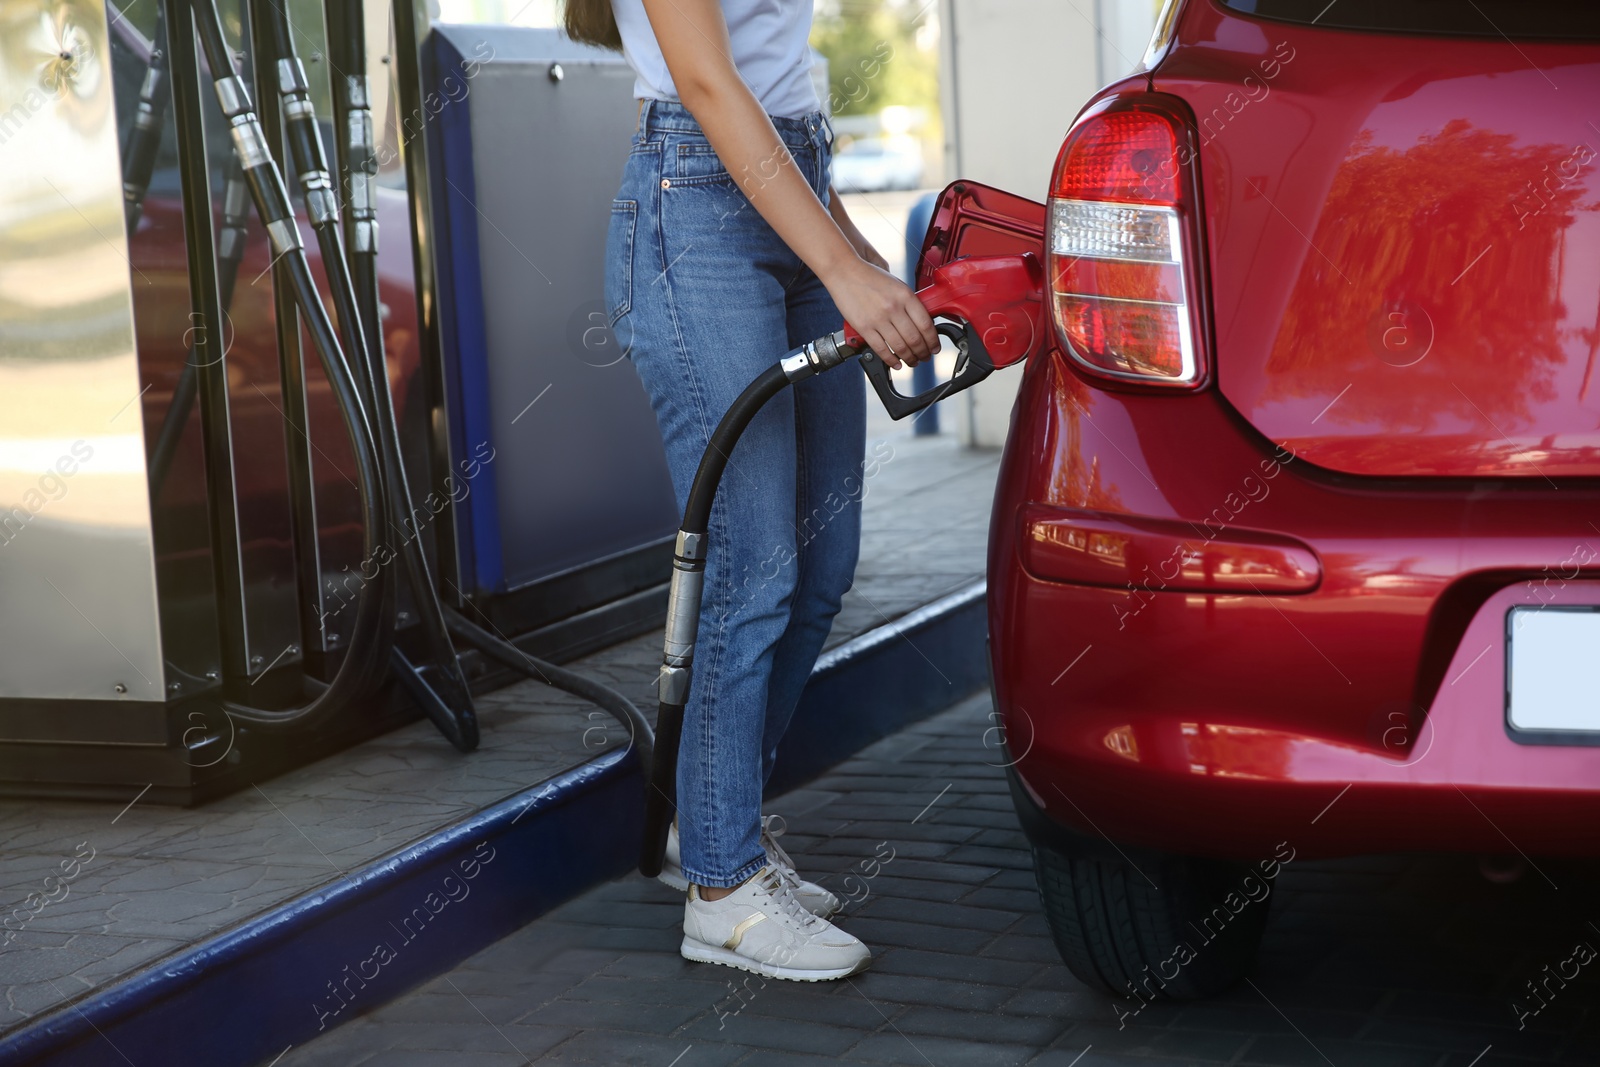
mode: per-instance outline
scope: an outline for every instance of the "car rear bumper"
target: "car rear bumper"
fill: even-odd
[[[1317,470],[1263,440],[1212,391],[1184,397],[1110,393],[1087,387],[1055,357],[1029,365],[1002,473],[991,534],[990,609],[995,692],[1018,782],[1048,817],[1081,833],[1178,852],[1252,859],[1286,840],[1305,856],[1413,849],[1600,855],[1600,747],[1514,734],[1505,721],[1506,613],[1514,606],[1600,605],[1600,485],[1570,482],[1352,479]]]

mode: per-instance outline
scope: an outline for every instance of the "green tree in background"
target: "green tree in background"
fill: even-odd
[[[875,114],[886,106],[900,105],[923,109],[931,118],[937,114],[939,104],[937,30],[931,23],[936,7],[925,0],[818,0],[810,43],[828,59],[832,109],[838,115]]]

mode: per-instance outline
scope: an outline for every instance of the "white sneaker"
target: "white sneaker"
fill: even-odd
[[[801,981],[837,979],[859,973],[870,965],[871,953],[861,941],[805,909],[796,899],[781,871],[770,864],[721,900],[702,900],[697,887],[690,890],[686,903],[681,954],[688,960],[729,966],[777,978]]]
[[[789,855],[775,840],[783,831],[780,818],[776,816],[763,816],[762,821],[761,843],[771,866],[777,869],[802,907],[813,914],[825,919],[838,912],[843,904],[835,895],[822,887],[799,876]],[[681,863],[681,847],[675,822],[670,827],[661,871],[657,879],[680,892],[687,892],[689,884],[683,873]]]

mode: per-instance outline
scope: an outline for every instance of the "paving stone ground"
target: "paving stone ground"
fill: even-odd
[[[1413,855],[1290,864],[1280,876],[1259,968],[1246,985],[1206,1003],[1148,1005],[1119,1027],[1118,1002],[1087,990],[1061,965],[1039,911],[1028,854],[1006,795],[987,697],[981,695],[872,746],[816,782],[771,804],[788,822],[784,842],[805,870],[850,901],[840,923],[874,947],[873,969],[853,979],[823,985],[777,982],[680,959],[681,896],[635,876],[597,888],[529,925],[418,990],[282,1056],[278,1067],[624,1064],[646,1067],[798,1067],[828,1064],[907,1064],[927,1067],[1233,1065],[1237,1067],[1492,1067],[1515,1064],[1600,1064],[1600,962],[1572,964],[1576,945],[1600,945],[1600,866],[1542,859],[1509,885],[1488,882],[1473,858]],[[1543,983],[1543,1008],[1527,991],[1529,981]]]
[[[0,801],[0,913],[11,914],[65,858],[91,856],[66,898],[50,905],[0,948],[0,1032],[89,994],[287,900],[339,880],[348,872],[627,741],[593,706],[535,681],[523,681],[478,700],[482,745],[470,758],[456,753],[425,720],[193,809],[164,808],[142,800],[143,788],[130,786],[126,802],[96,803],[52,800]],[[874,463],[857,494],[865,530],[858,579],[832,629],[831,647],[980,580],[998,453],[960,448],[953,437],[913,438],[901,423],[869,446]],[[653,631],[582,658],[573,668],[617,687],[652,714],[661,636]]]

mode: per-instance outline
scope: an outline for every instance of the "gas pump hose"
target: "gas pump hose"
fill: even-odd
[[[251,197],[271,240],[274,255],[282,259],[292,292],[324,367],[351,442],[362,515],[364,556],[376,553],[386,518],[386,502],[380,460],[356,381],[339,348],[337,336],[316,288],[291,209],[286,187],[270,152],[243,80],[237,75],[213,0],[191,0],[196,29]],[[259,729],[288,729],[306,725],[362,696],[369,668],[361,652],[383,640],[382,588],[368,584],[358,592],[349,652],[326,686],[308,677],[304,682],[315,694],[307,704],[293,709],[264,709],[224,699],[220,706],[231,717]],[[175,32],[188,32],[180,23]]]
[[[166,110],[171,98],[170,62],[166,48],[167,28],[166,8],[163,4],[158,9],[152,39],[151,57],[141,87],[136,113],[123,152],[123,182],[126,229],[131,237],[141,217],[144,199],[155,167]]]
[[[712,507],[727,462],[740,437],[761,408],[793,381],[835,366],[856,353],[854,349],[833,344],[830,336],[829,361],[791,379],[791,358],[768,368],[740,393],[713,431],[691,486],[675,548],[669,595],[663,664],[659,678],[656,757],[650,765],[640,872],[653,878],[661,872],[668,828],[676,812],[676,767],[685,707],[687,703],[706,562],[707,535]]]
[[[654,766],[655,733],[641,712],[628,698],[618,691],[576,672],[527,654],[513,644],[487,631],[460,613],[446,609],[446,619],[451,631],[465,643],[478,649],[481,653],[511,669],[596,704],[629,730],[631,746],[636,752],[641,767],[648,776]]]
[[[296,53],[286,6],[268,3],[262,13],[268,21],[289,148],[314,231],[350,365],[364,393],[365,407],[380,457],[390,528],[398,533],[414,510],[406,477],[380,336],[367,337],[343,243],[338,202],[333,188],[303,66]],[[459,666],[420,537],[401,537],[400,559],[436,678],[444,682],[445,694],[438,694],[392,646],[393,618],[397,597],[386,592],[384,637],[390,641],[377,667],[392,666],[397,676],[455,748],[469,752],[478,745],[478,729],[470,688]]]
[[[143,206],[155,168],[172,91],[166,2],[157,5],[155,26],[152,32],[150,60],[142,83],[135,116],[122,152],[125,227],[129,240],[133,238],[143,214]],[[230,157],[227,168],[217,255],[219,305],[225,314],[230,308],[246,240],[248,196],[237,158]],[[191,347],[150,454],[149,465],[149,495],[152,502],[158,500],[196,396],[198,374]]]

